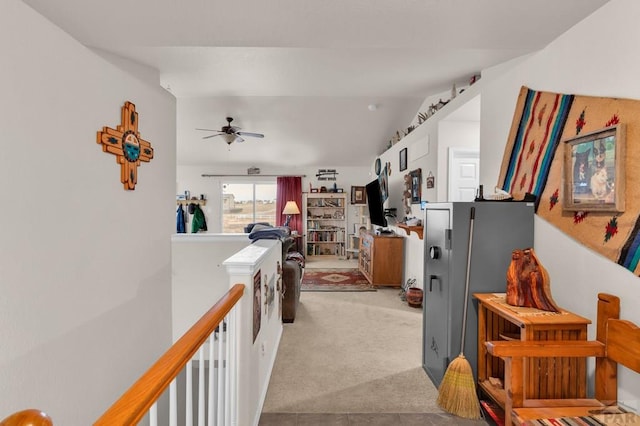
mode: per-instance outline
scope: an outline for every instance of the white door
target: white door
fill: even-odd
[[[477,190],[479,185],[479,150],[475,149],[449,148],[449,176],[448,201],[472,201],[475,199]]]

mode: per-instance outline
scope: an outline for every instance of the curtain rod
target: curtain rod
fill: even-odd
[[[288,175],[266,174],[256,174],[252,175],[246,174],[203,174],[200,176],[205,177],[260,177],[306,177],[306,175]]]

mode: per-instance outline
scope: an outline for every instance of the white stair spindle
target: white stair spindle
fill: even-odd
[[[150,407],[149,412],[149,425],[152,426],[158,426],[158,419],[157,402],[156,402]]]
[[[225,375],[224,371],[226,364],[224,358],[224,349],[227,333],[225,322],[223,321],[220,325],[218,352],[218,395],[217,403],[218,425],[224,425],[224,379]]]
[[[204,347],[200,346],[198,353],[199,360],[198,391],[198,426],[205,426],[205,356]]]
[[[237,378],[237,353],[236,318],[236,310],[234,307],[229,314],[229,322],[228,326],[229,332],[229,336],[230,356],[228,360],[227,367],[230,372],[230,380],[228,398],[230,403],[229,422],[232,425],[237,425],[237,398],[236,394]]]
[[[192,387],[193,377],[193,370],[192,363],[190,360],[185,367],[186,376],[185,385],[185,425],[189,426],[193,426],[193,409],[192,411],[193,403],[193,397],[192,393],[193,385]]]
[[[207,422],[207,426],[215,426],[214,424],[215,418],[214,414],[215,412],[213,404],[214,402],[214,363],[215,365],[214,354],[215,330],[209,337],[208,353],[209,355],[208,385],[207,400],[207,415],[208,413]]]
[[[229,317],[228,314],[225,320],[227,327],[226,339],[227,343],[225,349],[225,360],[226,364],[225,373],[225,386],[224,395],[225,403],[224,410],[225,412],[224,417],[227,422],[229,422],[230,416],[230,400],[231,402],[230,393],[230,379],[232,372],[229,366],[231,345],[230,343],[231,339],[231,333],[229,321]]]
[[[169,396],[170,400],[169,405],[169,426],[178,426],[178,421],[177,398],[177,389],[176,380],[174,379],[170,384],[170,389]]]

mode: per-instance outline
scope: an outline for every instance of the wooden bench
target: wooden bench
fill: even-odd
[[[505,424],[525,425],[530,424],[548,424],[531,422],[536,419],[556,419],[566,417],[594,417],[608,424],[635,424],[640,426],[640,417],[631,413],[626,413],[617,406],[617,366],[620,364],[636,372],[640,372],[640,328],[632,322],[619,319],[620,301],[618,297],[602,293],[598,295],[597,322],[597,333],[595,341],[489,341],[485,343],[488,353],[505,361],[504,384],[506,393],[505,412]],[[595,357],[595,399],[524,399],[523,376],[528,357]]]

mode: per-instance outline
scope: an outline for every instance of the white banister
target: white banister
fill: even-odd
[[[158,426],[158,421],[157,406],[157,402],[152,405],[152,406],[149,411],[150,426]]]
[[[169,418],[170,416],[169,426],[178,426],[178,422],[177,397],[177,386],[175,378],[171,383],[169,389],[170,390],[169,395],[170,402],[169,403]]]
[[[192,393],[193,385],[193,371],[191,367],[190,369],[191,362],[187,364],[186,372],[185,389],[186,398],[185,396],[185,425],[193,425],[193,412],[192,408],[193,400],[193,391]]]
[[[217,406],[218,410],[217,425],[224,425],[225,414],[223,402],[224,400],[224,382],[227,376],[227,372],[225,370],[223,351],[226,338],[226,328],[224,321],[220,326],[220,330],[218,348],[218,373]]]
[[[210,363],[208,373],[208,415],[207,426],[215,426],[215,416],[214,395],[215,373],[216,369],[214,357],[215,345],[216,340],[217,332],[213,332],[215,333],[210,337],[209,342],[209,354],[208,358]]]

